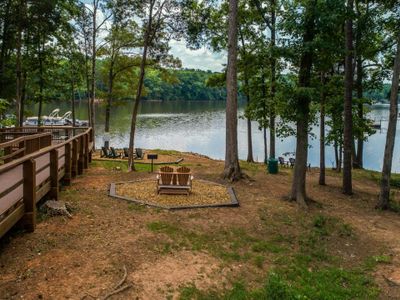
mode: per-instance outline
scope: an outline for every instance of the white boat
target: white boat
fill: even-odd
[[[41,117],[41,121],[42,125],[47,126],[71,126],[73,122],[71,118],[72,113],[71,111],[67,111],[64,115],[60,117],[59,115],[60,111],[61,110],[57,108],[52,111],[49,115],[50,116],[43,116]],[[30,117],[26,119],[26,121],[22,124],[25,126],[38,126],[38,117]],[[85,126],[88,126],[88,121],[84,120],[75,120],[76,127],[77,126],[81,127]]]

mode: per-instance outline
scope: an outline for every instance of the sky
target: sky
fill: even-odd
[[[179,58],[182,62],[182,67],[184,68],[206,70],[210,70],[214,72],[221,72],[224,67],[223,65],[227,63],[227,58],[226,53],[217,53],[213,52],[205,47],[197,50],[192,50],[186,47],[186,44],[184,40],[179,41],[173,40],[170,43],[170,53],[175,57]],[[104,16],[103,12],[99,9],[97,17],[99,23],[104,20]],[[93,7],[88,0],[83,1],[88,8],[93,9]],[[105,32],[100,33],[100,38],[104,38]],[[105,22],[104,27],[109,26],[109,22]]]
[[[187,48],[184,41],[176,41],[174,40],[170,42],[171,51],[170,51],[173,56],[180,58],[182,62],[182,66],[185,68],[206,70],[210,70],[216,72],[220,72],[223,68],[226,63],[227,58],[225,53],[217,53],[213,52],[205,47],[198,50],[192,50]]]

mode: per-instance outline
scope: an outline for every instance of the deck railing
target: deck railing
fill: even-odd
[[[17,159],[46,147],[51,146],[52,142],[52,133],[41,133],[39,134],[33,134],[25,136],[21,136],[17,138],[9,140],[8,142],[0,143],[0,165],[8,163],[13,160]]]
[[[46,195],[52,199],[58,200],[59,186],[61,180],[66,185],[70,184],[72,178],[83,173],[91,160],[91,153],[93,146],[93,137],[91,128],[86,128],[85,131],[74,136],[65,141],[49,146],[0,166],[0,238],[17,223],[29,231],[34,231],[36,224],[36,203],[40,201]]]

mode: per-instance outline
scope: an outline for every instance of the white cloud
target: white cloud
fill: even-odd
[[[178,41],[174,40],[170,42],[171,51],[170,51],[172,55],[181,59],[183,67],[186,68],[206,70],[210,70],[216,72],[220,72],[225,67],[222,65],[226,64],[226,53],[215,53],[206,48],[205,47],[197,50],[192,50],[187,48],[184,41]]]

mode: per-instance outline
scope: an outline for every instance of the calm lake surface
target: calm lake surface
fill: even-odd
[[[224,159],[225,151],[225,102],[177,101],[169,102],[145,102],[141,104],[136,137],[135,147],[154,149],[160,149],[175,150],[200,153],[216,159]],[[128,146],[132,103],[112,107],[111,120],[111,145],[120,148]],[[386,135],[387,121],[382,121],[382,130],[378,130],[374,135],[370,136],[364,147],[364,168],[381,171]],[[247,159],[247,130],[246,121],[240,117],[238,125],[239,154],[241,159]],[[103,104],[96,104],[96,146],[103,144],[104,126],[104,117],[105,109]],[[257,122],[253,122],[253,140],[254,158],[258,161],[263,161],[263,144],[262,133],[258,128]],[[309,161],[312,166],[319,166],[319,129],[316,125],[312,130],[316,137],[310,140]],[[277,155],[287,152],[295,152],[295,137],[281,139],[277,138]],[[377,121],[388,119],[389,109],[372,109],[369,117]],[[396,142],[393,164],[393,172],[400,172],[400,144]],[[59,107],[62,113],[70,109],[68,104],[60,104],[51,103],[44,106],[44,114],[49,114],[53,108]],[[77,103],[77,119],[87,119],[87,106],[85,102]],[[326,146],[326,167],[331,167],[334,162],[334,156],[333,147]],[[244,106],[239,108],[239,115],[243,116]],[[400,139],[400,124],[398,124],[397,135]]]

